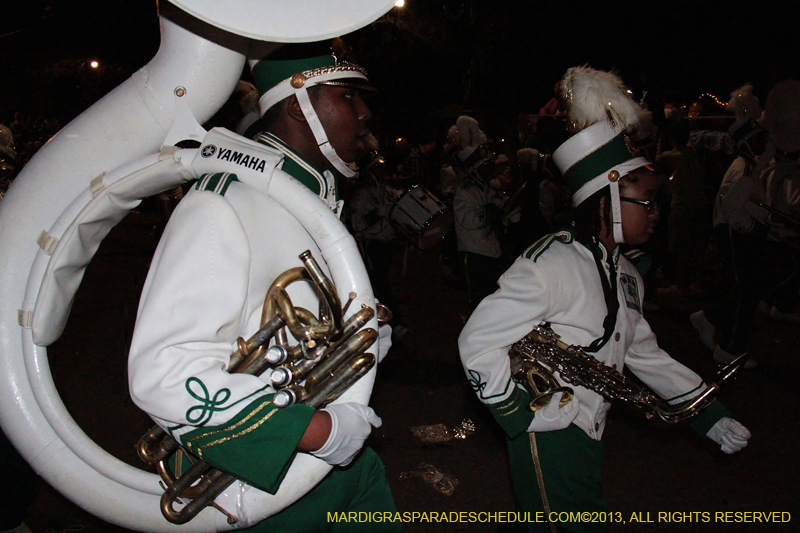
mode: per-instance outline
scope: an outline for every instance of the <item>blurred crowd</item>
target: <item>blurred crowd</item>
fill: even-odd
[[[45,143],[63,127],[62,122],[58,119],[27,115],[21,112],[16,112],[12,118],[4,123],[0,121],[0,199],[4,194],[18,173],[22,168]]]

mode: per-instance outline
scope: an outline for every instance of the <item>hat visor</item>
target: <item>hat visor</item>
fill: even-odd
[[[327,80],[318,82],[317,85],[340,86],[354,88],[369,93],[373,94],[378,92],[378,89],[372,85],[369,81],[362,78],[339,78],[337,79]]]

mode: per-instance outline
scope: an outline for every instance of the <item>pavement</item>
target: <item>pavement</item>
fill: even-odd
[[[758,317],[751,346],[759,367],[742,373],[722,390],[718,397],[754,435],[747,447],[732,457],[721,453],[716,445],[682,425],[672,427],[620,405],[612,409],[604,436],[604,492],[615,518],[623,522],[608,525],[611,532],[800,531],[800,498],[795,491],[800,472],[797,454],[800,437],[798,382],[800,371],[798,328]],[[500,429],[470,390],[459,361],[456,342],[466,308],[466,288],[444,280],[438,262],[438,250],[406,251],[398,245],[392,281],[408,332],[381,364],[371,403],[384,422],[368,441],[385,462],[387,475],[400,512],[506,512],[514,510],[504,439]],[[156,214],[144,208],[131,214],[107,237],[87,271],[63,337],[48,350],[55,382],[68,409],[88,435],[122,461],[141,467],[133,445],[152,422],[132,404],[127,391],[126,356],[135,319],[138,298],[159,233]],[[677,296],[660,301],[660,312],[647,315],[663,349],[704,376],[711,376],[717,367],[688,320],[691,313],[701,308],[703,301]],[[35,499],[25,518],[33,533],[80,531],[103,533],[120,533],[128,531],[89,515],[40,480]],[[440,424],[452,430],[467,420],[477,429],[464,439],[425,445],[412,435],[411,427]],[[417,522],[404,524],[406,532],[486,532],[507,530],[505,525],[493,523]],[[451,482],[449,495],[423,480],[421,464],[430,465]],[[753,512],[790,512],[789,523],[723,522],[729,520],[753,520]]]

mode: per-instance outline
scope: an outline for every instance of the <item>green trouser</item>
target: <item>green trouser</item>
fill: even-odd
[[[381,460],[371,448],[365,448],[358,458],[346,468],[336,468],[304,497],[279,513],[246,530],[253,533],[312,533],[329,531],[333,533],[360,532],[401,532],[401,524],[396,522],[362,521],[337,522],[328,520],[328,514],[345,512],[396,513],[397,511]]]
[[[538,433],[524,433],[516,438],[507,440],[514,493],[521,511],[530,513],[529,517],[535,517],[537,512],[545,514],[539,516],[548,517],[551,513],[608,512],[608,505],[601,493],[602,444],[588,437],[580,428],[573,424],[564,430]],[[581,532],[605,532],[608,528],[602,523],[585,523],[560,520],[556,523],[529,523],[529,532],[553,532],[558,531]]]

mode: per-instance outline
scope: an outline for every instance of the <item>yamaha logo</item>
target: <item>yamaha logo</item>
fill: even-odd
[[[201,155],[205,158],[211,157],[216,153],[217,149],[216,145],[211,144],[203,147],[201,151]]]

